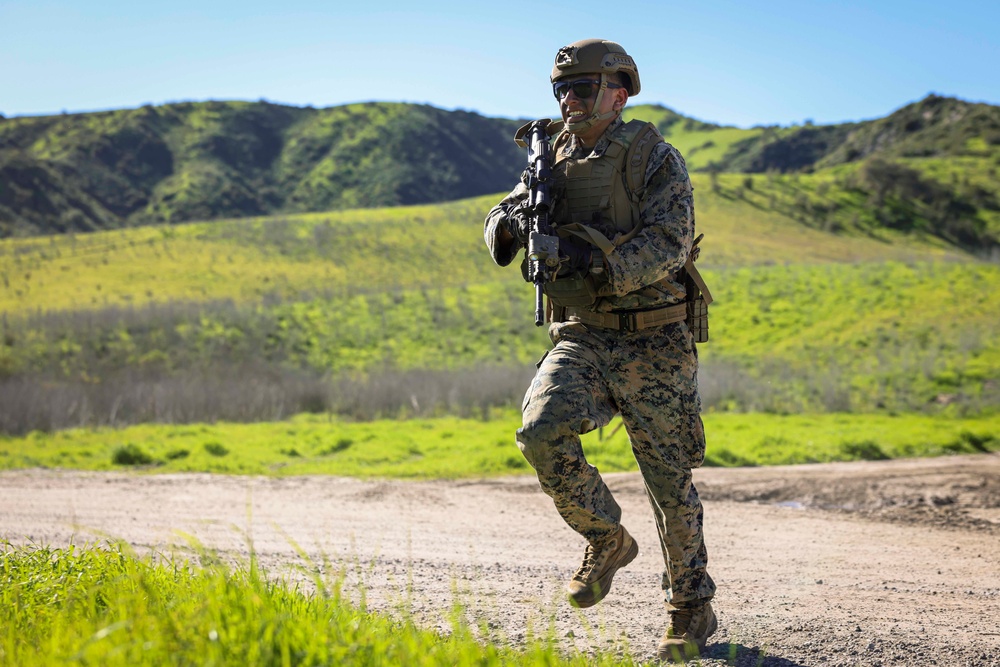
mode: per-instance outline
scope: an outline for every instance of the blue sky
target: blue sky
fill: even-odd
[[[660,103],[699,119],[746,127],[758,124],[826,123],[880,117],[931,92],[1000,104],[1000,3],[983,1],[761,2],[700,1],[676,2],[458,2],[340,2],[231,0],[120,1],[0,0],[0,113],[9,116],[110,109],[185,100],[239,99],[322,106],[369,100],[417,102],[505,117],[545,117],[558,113],[547,80],[556,49],[579,38],[600,37],[620,42],[638,62],[643,90],[633,103]]]

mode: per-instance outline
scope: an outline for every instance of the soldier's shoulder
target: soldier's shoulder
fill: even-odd
[[[629,143],[636,141],[642,143],[648,142],[657,143],[664,141],[662,136],[656,125],[651,122],[638,119],[633,119],[623,123],[619,131],[626,136]]]
[[[680,179],[686,180],[689,178],[685,161],[679,150],[668,142],[663,141],[654,146],[648,160],[645,180],[647,185],[658,173],[670,181]]]
[[[680,171],[687,175],[687,163],[684,162],[684,158],[679,149],[668,141],[664,141],[655,148],[650,158],[650,170],[655,170],[665,167],[669,170],[675,172]]]
[[[648,176],[651,172],[651,159],[663,143],[663,139],[657,128],[651,123],[636,119],[620,124],[618,134],[621,143],[626,149],[624,157],[623,168],[627,186],[631,192],[641,192],[649,180]]]

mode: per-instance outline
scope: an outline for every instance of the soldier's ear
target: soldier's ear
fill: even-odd
[[[615,89],[616,97],[614,105],[615,110],[622,110],[627,102],[628,96],[627,91],[623,88]]]

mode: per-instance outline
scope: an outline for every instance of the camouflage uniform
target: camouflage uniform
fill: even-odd
[[[579,435],[608,424],[617,411],[622,416],[655,517],[665,563],[662,585],[668,602],[678,608],[710,600],[716,588],[706,570],[707,554],[703,538],[703,511],[690,471],[704,461],[705,443],[697,381],[697,352],[691,334],[683,321],[631,332],[588,326],[578,322],[554,322],[548,331],[554,347],[543,357],[523,402],[523,423],[516,436],[519,447],[536,472],[542,489],[551,497],[566,523],[591,542],[598,541],[618,530],[622,512],[596,468],[586,462]],[[693,195],[685,164],[678,151],[663,141],[652,152],[645,171],[645,189],[638,208],[644,225],[640,232],[604,258],[613,295],[600,299],[592,308],[598,311],[647,310],[681,302],[684,285],[670,279],[684,266],[694,238]],[[522,182],[489,213],[483,233],[496,264],[509,265],[520,250],[516,245],[505,249],[499,241],[500,229],[508,214],[528,193]],[[598,155],[608,148],[610,138],[624,126],[620,118],[613,121],[592,151]],[[562,149],[565,156],[583,158],[590,152],[573,136]]]

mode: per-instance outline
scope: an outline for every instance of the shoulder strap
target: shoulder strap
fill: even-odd
[[[652,123],[634,120],[627,124],[631,138],[623,167],[623,173],[626,185],[630,195],[637,199],[645,186],[645,171],[651,154],[656,145],[664,141],[662,136]]]
[[[570,133],[567,130],[563,129],[554,136],[551,143],[552,159],[553,164],[562,161],[564,157],[562,153],[570,137]]]
[[[701,249],[699,245],[705,234],[700,234],[694,240],[684,267],[687,274],[690,279],[698,289],[704,299],[706,305],[711,304],[714,300],[703,278],[694,263],[700,255]],[[687,297],[690,301],[693,297],[690,293]]]
[[[621,242],[617,244],[609,239],[600,231],[590,226],[579,223],[572,223],[559,226],[557,232],[561,237],[574,236],[583,240],[597,247],[606,255],[610,255]]]

